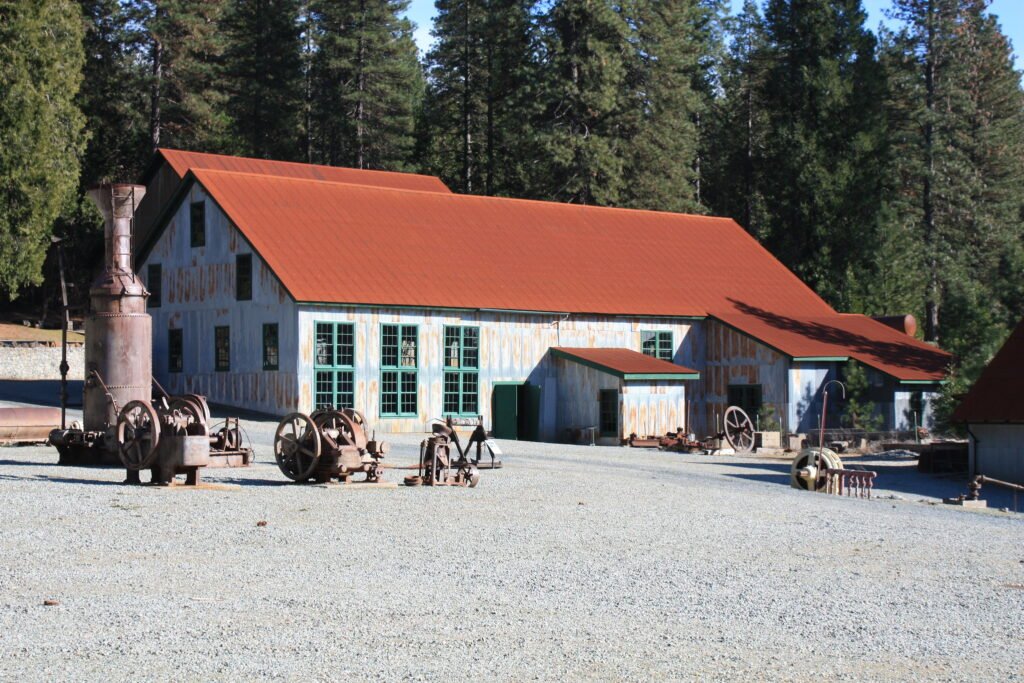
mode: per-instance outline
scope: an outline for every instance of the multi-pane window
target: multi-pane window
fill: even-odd
[[[354,324],[348,323],[316,322],[314,327],[315,339],[314,380],[314,409],[320,409],[354,407]]]
[[[444,415],[461,415],[474,416],[478,414],[479,356],[479,329],[474,327],[444,327],[444,372],[443,411]]]
[[[252,254],[238,254],[236,257],[236,300],[242,301],[252,299]]]
[[[226,371],[230,370],[230,328],[226,326],[215,326],[215,371]]]
[[[417,390],[418,386],[418,331],[416,325],[383,324],[381,328],[381,416],[416,416],[418,412]]]
[[[147,303],[148,307],[155,308],[161,306],[161,294],[162,268],[160,264],[149,264],[147,274],[147,285],[150,293]]]
[[[190,241],[191,247],[201,247],[205,246],[205,238],[206,232],[205,227],[205,202],[193,202],[190,207]]]
[[[168,372],[175,373],[182,372],[183,368],[183,330],[179,328],[168,330]]]
[[[263,325],[263,370],[279,370],[279,345],[278,324],[274,323],[267,323]]]
[[[663,360],[672,361],[673,357],[673,333],[670,331],[641,331],[641,338],[642,352],[647,355]]]
[[[599,396],[599,430],[601,436],[610,437],[619,437],[619,396],[617,390],[601,390]]]

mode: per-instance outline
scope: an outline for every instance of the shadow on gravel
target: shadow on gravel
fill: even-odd
[[[789,473],[784,475],[774,474],[727,474],[728,477],[773,484],[783,484],[789,488]]]
[[[292,481],[284,479],[279,480],[257,479],[233,477],[218,477],[215,479],[207,478],[203,480],[215,483],[231,484],[246,487],[254,486],[259,487],[276,487],[294,485],[301,486]]]
[[[59,483],[80,484],[100,486],[123,486],[122,482],[116,481],[59,477],[43,475],[25,476],[8,475],[0,474],[0,480],[19,481],[50,482]]]

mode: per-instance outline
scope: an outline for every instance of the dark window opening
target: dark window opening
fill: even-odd
[[[215,371],[228,371],[230,368],[230,328],[226,326],[215,326]]]
[[[149,308],[156,308],[161,306],[162,276],[162,269],[161,264],[149,264],[147,271],[147,285],[149,292],[149,296],[147,304]]]
[[[279,370],[279,351],[278,324],[274,323],[268,323],[263,325],[263,370]]]
[[[205,238],[205,202],[201,201],[192,203],[190,207],[190,241],[191,247],[202,247],[206,245]]]
[[[240,301],[252,299],[252,254],[240,254],[236,256],[236,299]]]
[[[619,437],[619,395],[617,390],[611,390],[601,390],[599,396],[599,432],[602,437]]]
[[[168,329],[168,372],[175,373],[182,372],[183,368],[183,329]]]
[[[749,416],[752,421],[762,408],[762,385],[729,385],[727,392],[729,406],[738,406]]]

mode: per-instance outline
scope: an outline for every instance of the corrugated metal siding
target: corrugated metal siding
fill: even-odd
[[[554,371],[554,379],[557,385],[557,410],[554,437],[572,441],[576,431],[594,427],[595,443],[617,445],[622,437],[623,418],[621,413],[623,406],[620,390],[621,382],[618,377],[563,358],[551,358],[551,365]],[[620,433],[614,437],[600,437],[600,394],[601,390],[614,390],[619,396],[619,404],[620,416],[619,421]]]
[[[687,421],[686,381],[624,382],[622,394],[623,433],[626,437],[633,432],[641,436],[652,435],[663,435],[678,428],[691,429]]]
[[[158,380],[170,393],[197,393],[206,395],[211,402],[280,415],[295,409],[297,392],[296,371],[297,367],[296,312],[294,304],[274,275],[258,255],[253,256],[252,301],[237,301],[235,294],[235,255],[251,253],[249,245],[199,186],[193,186],[190,196],[179,208],[139,270],[144,280],[148,275],[148,265],[159,263],[162,271],[161,306],[149,309],[153,322],[153,369]],[[279,325],[279,371],[263,371],[262,326],[265,322]],[[206,243],[204,247],[191,248],[189,227],[191,202],[206,201]],[[214,326],[228,326],[230,330],[230,372],[214,371]],[[183,329],[183,372],[168,373],[167,329]]]
[[[708,434],[716,430],[728,405],[728,384],[762,384],[762,402],[773,406],[779,419],[783,420],[789,414],[788,399],[788,374],[790,363],[788,358],[727,326],[712,320],[707,320],[703,323],[706,347],[703,364],[695,366],[702,372],[698,387],[699,396],[693,397],[701,407],[693,411],[695,430],[698,435]]]
[[[541,387],[540,438],[554,441],[560,434],[555,396],[560,394],[549,348],[559,346],[641,348],[640,331],[645,330],[672,330],[674,339],[674,358],[679,364],[694,367],[694,343],[698,337],[694,322],[683,322],[677,319],[646,319],[642,322],[609,316],[576,316],[560,322],[557,316],[465,311],[299,305],[298,318],[298,381],[300,410],[312,408],[314,336],[314,322],[353,322],[355,331],[355,401],[379,429],[386,432],[421,431],[429,418],[442,416],[443,371],[442,362],[443,329],[447,325],[477,326],[480,331],[480,411],[489,427],[491,422],[491,395],[495,382],[528,382]],[[380,326],[384,323],[416,324],[419,328],[419,414],[413,418],[380,418]]]
[[[981,474],[998,479],[1024,485],[1024,425],[1014,424],[971,424],[970,428],[977,440],[971,439],[972,459],[972,474]]]

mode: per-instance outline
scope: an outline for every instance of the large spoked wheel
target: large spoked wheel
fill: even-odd
[[[321,440],[318,427],[309,416],[297,412],[288,415],[280,422],[275,434],[274,449],[275,457],[282,473],[294,481],[306,481],[312,475],[321,454]]]
[[[198,405],[202,410],[206,424],[208,425],[212,424],[212,415],[207,401],[204,395],[193,394],[187,394],[182,397]]]
[[[319,428],[322,438],[329,450],[337,450],[346,445],[355,446],[356,442],[352,421],[346,414],[338,411],[322,411],[311,417],[315,425]]]
[[[119,456],[127,470],[142,470],[152,466],[156,458],[160,432],[160,423],[158,414],[151,404],[145,401],[135,400],[126,404],[119,413],[116,430]]]
[[[754,427],[748,415],[738,406],[731,406],[726,409],[724,419],[726,440],[737,453],[747,453],[752,450],[754,442]]]
[[[462,486],[476,487],[479,482],[480,476],[479,469],[475,466],[467,463],[461,466],[459,479]]]
[[[192,424],[201,423],[206,424],[206,413],[202,405],[192,397],[174,397],[169,404],[169,410],[173,412],[176,411],[185,418],[188,423]]]

